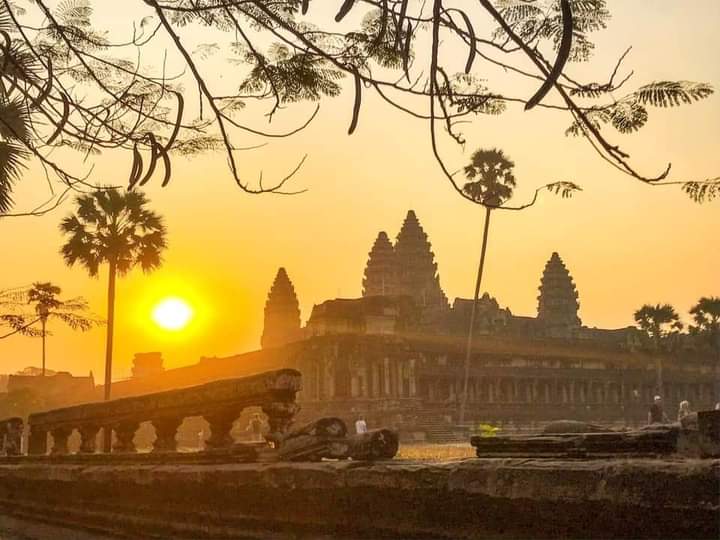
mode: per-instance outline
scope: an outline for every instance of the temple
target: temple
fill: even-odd
[[[301,327],[297,297],[285,271],[280,269],[268,296],[261,350],[223,358],[204,358],[196,365],[166,371],[152,389],[170,388],[283,367],[297,368],[303,375],[300,420],[331,414],[349,420],[363,415],[370,425],[390,425],[412,439],[447,440],[457,427],[459,403],[463,386],[465,349],[472,299],[455,298],[451,308],[441,286],[433,248],[414,211],[409,211],[393,246],[387,233],[380,231],[371,247],[362,279],[362,296],[327,300],[315,305],[305,325]],[[643,423],[654,394],[663,394],[670,413],[680,400],[688,399],[694,408],[711,408],[720,397],[718,366],[712,351],[690,336],[673,352],[654,351],[637,328],[603,329],[584,326],[579,316],[578,292],[569,270],[557,253],[552,253],[539,280],[538,312],[533,316],[517,315],[485,292],[479,300],[469,379],[467,418],[472,425],[479,422],[518,427],[566,418],[630,425]],[[131,395],[150,388],[131,381],[114,383],[113,396]],[[657,368],[662,370],[662,387],[658,387]]]
[[[457,425],[465,375],[464,362],[472,299],[455,298],[451,307],[442,288],[432,246],[414,211],[409,211],[393,246],[386,232],[380,232],[371,247],[357,298],[330,299],[314,305],[304,327],[301,322],[298,298],[285,268],[280,268],[270,288],[265,307],[261,349],[223,358],[201,358],[197,364],[163,371],[158,353],[137,356],[132,379],[113,383],[112,396],[124,397],[290,367],[302,372],[303,387],[297,398],[302,407],[299,422],[322,416],[337,416],[349,422],[362,415],[370,426],[392,426],[410,440],[451,440],[470,426],[485,423],[521,429],[557,419],[576,419],[622,425],[639,425],[646,421],[648,407],[657,393],[664,397],[668,414],[672,415],[681,400],[689,400],[694,410],[712,408],[720,398],[720,363],[707,342],[685,334],[672,350],[657,350],[637,328],[601,329],[584,325],[579,316],[579,293],[570,272],[558,253],[552,253],[539,279],[538,311],[533,315],[517,315],[486,292],[479,300],[469,374],[468,397],[464,426]]]

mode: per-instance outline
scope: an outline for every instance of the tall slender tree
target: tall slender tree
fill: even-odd
[[[698,300],[696,305],[691,308],[690,313],[693,317],[695,324],[690,327],[691,333],[705,337],[716,352],[718,364],[720,365],[720,297],[703,297]]]
[[[656,352],[656,384],[658,394],[662,395],[663,386],[662,371],[662,361],[659,353],[668,343],[670,337],[679,333],[683,326],[675,309],[669,304],[663,304],[649,305],[644,305],[634,313],[634,318],[638,326],[645,334],[652,344],[653,348]]]
[[[101,265],[108,264],[107,324],[104,398],[108,400],[111,394],[113,341],[116,288],[116,277],[124,275],[137,266],[147,273],[160,266],[162,252],[166,245],[166,230],[161,216],[147,208],[148,200],[142,192],[136,191],[121,192],[115,189],[101,189],[87,195],[79,196],[76,201],[76,211],[61,222],[60,230],[69,237],[61,249],[65,262],[70,266],[77,264],[85,268],[91,277],[97,277]]]
[[[27,302],[33,306],[37,319],[41,326],[40,336],[42,340],[42,376],[46,375],[46,338],[49,334],[47,326],[49,320],[57,320],[64,323],[74,330],[86,331],[99,321],[82,314],[88,310],[87,302],[81,298],[75,298],[67,300],[60,299],[61,288],[49,282],[35,282],[27,293]]]
[[[492,210],[500,207],[512,197],[516,182],[513,172],[514,164],[501,150],[495,149],[488,150],[480,149],[472,154],[470,163],[463,170],[468,181],[463,188],[464,193],[475,202],[485,207],[485,217],[480,259],[477,274],[468,332],[464,368],[463,392],[461,403],[459,419],[463,424],[467,402],[470,361],[472,349],[475,320],[485,261],[488,237],[490,218]]]

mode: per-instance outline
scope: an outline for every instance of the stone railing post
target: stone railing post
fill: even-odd
[[[282,369],[245,377],[219,380],[192,387],[169,390],[138,396],[124,397],[110,401],[84,404],[30,414],[27,420],[30,429],[29,454],[36,455],[46,454],[48,450],[47,433],[53,434],[54,444],[51,452],[54,456],[68,454],[68,438],[75,428],[80,432],[80,454],[91,454],[96,452],[135,453],[134,438],[142,422],[151,421],[156,433],[153,452],[177,452],[176,434],[184,418],[202,416],[207,420],[212,431],[206,446],[210,449],[231,448],[234,443],[231,434],[232,424],[244,408],[262,406],[269,418],[270,430],[266,440],[277,443],[281,441],[299,407],[295,403],[296,395],[301,387],[301,373],[292,369]],[[101,429],[107,433],[115,432],[115,441],[111,449],[104,443],[102,449],[97,448],[98,433]],[[9,419],[0,422],[0,451],[13,444],[7,443]]]
[[[51,434],[53,438],[53,446],[51,450],[51,455],[65,455],[69,453],[68,446],[68,439],[72,432],[72,430],[64,426],[62,427],[58,427],[52,430]]]
[[[209,423],[211,434],[206,442],[206,446],[211,449],[218,449],[231,447],[234,443],[231,433],[232,426],[239,413],[236,408],[227,408],[204,415],[204,419]]]
[[[168,416],[154,419],[151,422],[155,429],[156,433],[156,439],[153,445],[153,452],[175,452],[177,445],[176,437],[177,431],[183,420],[184,417]]]
[[[289,429],[294,417],[301,407],[295,402],[278,401],[269,403],[263,405],[262,409],[268,418],[269,432],[265,435],[265,439],[276,447],[281,443]]]
[[[116,453],[134,453],[136,450],[133,440],[136,432],[139,427],[140,422],[135,420],[125,420],[114,425],[113,427],[116,437],[116,441],[111,450]]]
[[[97,436],[100,430],[100,426],[91,424],[89,425],[84,425],[79,428],[79,431],[81,438],[79,453],[84,454],[92,454],[96,452],[96,442]]]
[[[30,433],[28,443],[28,454],[33,455],[43,455],[47,453],[47,431],[36,427],[32,427]]]
[[[5,455],[12,456],[21,454],[23,427],[23,419],[18,417],[14,417],[0,422],[0,455]]]

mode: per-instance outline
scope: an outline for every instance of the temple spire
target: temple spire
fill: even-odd
[[[368,255],[369,256],[363,279],[363,296],[389,296],[396,294],[396,280],[397,268],[394,250],[386,233],[382,230],[378,235]]]
[[[581,321],[578,315],[579,306],[577,290],[572,278],[557,252],[553,252],[545,267],[539,288],[540,294],[538,298],[538,319],[546,325],[551,334],[569,334],[571,330],[581,326]]]
[[[429,240],[413,210],[409,210],[397,238],[395,246],[395,252],[398,269],[398,281],[397,294],[411,296],[415,301],[416,305],[424,311],[423,319],[427,322],[436,321],[440,315],[449,309],[448,301],[440,285],[436,264]]]
[[[262,348],[275,347],[299,340],[301,336],[301,328],[299,304],[294,288],[285,270],[282,266],[278,271],[267,298],[264,314],[264,329],[261,341]]]

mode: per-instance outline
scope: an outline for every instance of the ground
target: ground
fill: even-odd
[[[404,459],[428,461],[432,462],[475,457],[475,450],[468,442],[442,445],[425,443],[419,444],[404,444],[400,446],[396,459]]]

